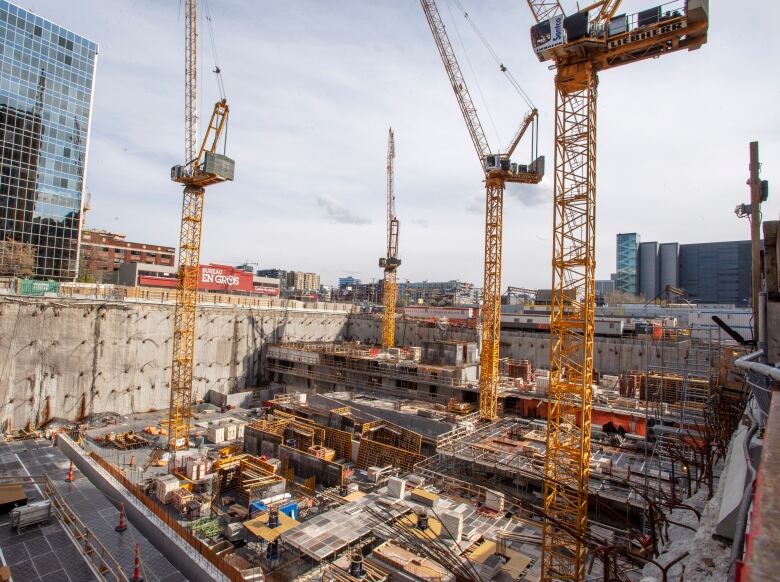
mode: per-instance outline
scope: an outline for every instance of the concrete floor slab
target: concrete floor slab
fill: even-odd
[[[64,454],[46,440],[0,443],[0,475],[47,475],[60,493],[82,521],[106,547],[128,576],[133,572],[135,542],[140,543],[143,575],[147,582],[174,582],[187,579],[129,523],[126,531],[122,533],[115,532],[119,512],[110,500],[76,470],[74,483],[64,482],[70,463]],[[13,579],[34,582],[47,580],[86,582],[97,579],[86,560],[61,524],[55,520],[29,528],[18,534],[12,530],[7,515],[0,515],[0,546],[6,563],[11,565]],[[34,487],[24,486],[31,502],[43,497]]]

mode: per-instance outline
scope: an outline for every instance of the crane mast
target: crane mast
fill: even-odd
[[[535,158],[535,150],[532,156],[533,162],[528,166],[512,164],[509,157],[532,122],[536,124],[537,114],[535,109],[526,117],[507,154],[491,153],[483,128],[437,7],[435,0],[421,0],[421,4],[481,165],[485,177],[486,199],[484,254],[484,271],[480,363],[480,419],[492,422],[498,415],[498,379],[499,363],[503,216],[503,201],[506,182],[538,184],[544,175],[544,157]]]
[[[624,14],[616,16],[621,0],[600,0],[566,17],[558,1],[526,0],[537,23],[531,30],[532,45],[540,61],[553,60],[557,71],[555,79],[555,155],[551,317],[550,322],[550,377],[545,465],[544,508],[549,518],[544,524],[542,550],[542,580],[582,581],[585,573],[586,549],[581,537],[587,532],[595,298],[596,138],[596,114],[598,71],[684,49],[694,50],[705,43],[708,24],[708,0],[679,0],[685,10],[669,9],[669,4],[638,13],[635,19]]]
[[[380,258],[379,266],[384,269],[383,288],[383,303],[384,309],[382,321],[382,348],[394,347],[396,306],[397,300],[397,269],[401,263],[398,254],[399,222],[395,214],[394,160],[395,156],[394,134],[392,128],[388,129],[387,162],[386,166],[387,176],[387,242],[386,257]]]
[[[177,290],[173,329],[168,446],[172,452],[188,446],[190,429],[195,349],[195,326],[198,295],[198,282],[205,187],[233,179],[234,171],[234,160],[217,152],[219,141],[228,119],[229,109],[225,98],[216,103],[202,144],[198,149],[197,67],[198,33],[196,0],[186,0],[185,12],[185,160],[183,165],[173,166],[170,179],[184,185],[178,255]]]

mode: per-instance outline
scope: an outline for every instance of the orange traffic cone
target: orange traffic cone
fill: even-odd
[[[74,468],[72,460],[70,463],[68,475],[65,480],[67,482],[73,482],[74,480]]]
[[[123,503],[120,503],[119,524],[115,527],[115,531],[119,532],[123,532],[127,529],[125,509]]]
[[[135,559],[133,575],[129,582],[143,582],[143,578],[141,577],[140,570],[140,547],[138,543],[136,543],[135,548]]]

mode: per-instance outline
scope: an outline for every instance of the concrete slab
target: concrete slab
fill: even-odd
[[[144,579],[149,582],[171,582],[187,579],[129,523],[126,531],[122,533],[115,532],[119,513],[116,507],[78,471],[74,471],[75,480],[71,483],[64,482],[70,462],[59,449],[52,447],[48,440],[0,443],[0,475],[47,475],[61,494],[83,522],[108,549],[128,576],[132,575],[135,542],[140,544]],[[11,530],[7,515],[0,515],[0,549],[11,569],[14,580],[26,581],[53,580],[81,582],[98,579],[65,529],[56,519],[30,528],[19,534]],[[44,497],[32,486],[24,486],[31,502]]]

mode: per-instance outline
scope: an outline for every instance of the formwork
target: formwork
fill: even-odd
[[[263,420],[250,423],[245,430],[245,440],[252,441],[247,448],[259,453],[263,442],[269,441],[276,447],[283,445],[305,452],[312,453],[311,449],[323,447],[334,451],[334,459],[350,460],[352,448],[352,435],[348,432],[326,426],[320,425],[313,421],[288,414],[277,410],[274,415],[281,418],[274,420]],[[276,451],[270,452],[270,456],[277,456]]]
[[[392,446],[401,449],[414,453],[419,453],[421,449],[422,439],[420,434],[384,420],[379,420],[362,424],[361,438]]]
[[[360,444],[356,466],[359,469],[366,470],[370,467],[377,467],[392,466],[407,471],[413,471],[416,464],[426,458],[422,455],[403,449],[368,439],[363,439]]]

